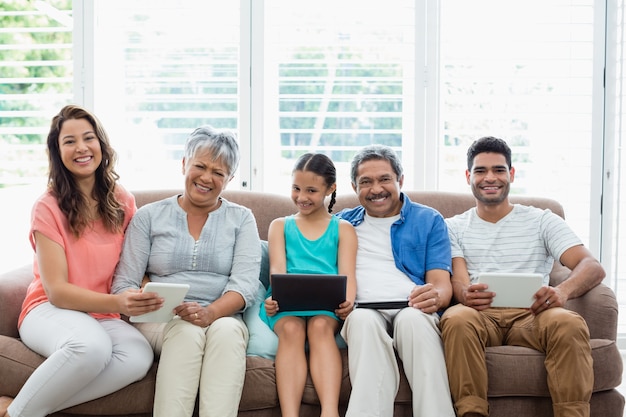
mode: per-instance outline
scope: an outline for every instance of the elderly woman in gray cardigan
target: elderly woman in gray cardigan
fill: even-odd
[[[183,303],[175,309],[176,316],[167,323],[136,323],[137,327],[151,343],[160,360],[157,373],[154,412],[154,417],[192,416],[198,391],[200,416],[236,416],[244,382],[248,333],[240,313],[254,301],[261,261],[261,247],[255,219],[249,209],[223,199],[220,195],[236,171],[239,161],[239,151],[235,136],[231,132],[204,126],[195,130],[187,140],[182,165],[185,182],[183,194],[147,205],[139,209],[128,227],[120,261],[114,279],[112,291],[117,292],[140,287],[145,276],[153,282],[187,283],[191,286]]]

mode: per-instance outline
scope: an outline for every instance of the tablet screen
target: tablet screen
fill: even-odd
[[[340,304],[344,302],[346,298],[346,293],[347,275],[317,274],[272,274],[271,278],[272,294],[272,298],[278,302],[280,311],[289,311],[322,310],[333,311],[338,308]]]
[[[543,283],[543,275],[536,273],[508,273],[493,272],[489,273],[483,273],[479,275],[478,282],[488,284],[488,291],[497,293],[490,306],[494,307],[528,308],[535,302],[534,295],[541,287]]]
[[[153,292],[157,293],[164,298],[164,305],[158,310],[137,316],[131,316],[130,321],[135,323],[150,322],[167,322],[174,317],[173,309],[182,303],[189,288],[189,284],[173,283],[162,283],[150,282],[145,285],[143,292]]]

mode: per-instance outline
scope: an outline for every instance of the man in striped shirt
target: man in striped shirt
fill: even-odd
[[[530,347],[546,354],[545,362],[555,417],[589,416],[593,379],[588,376],[593,375],[589,332],[584,319],[577,314],[562,307],[568,299],[579,297],[600,283],[606,274],[602,267],[562,218],[550,211],[510,203],[508,196],[516,172],[511,163],[511,149],[502,139],[485,137],[473,142],[468,151],[466,177],[476,201],[476,207],[447,220],[451,244],[453,273],[452,282],[454,299],[459,303],[445,312],[440,323],[452,396],[458,417],[488,416],[487,369],[484,352],[486,346],[511,345]],[[508,308],[491,308],[494,293],[488,291],[487,286],[477,282],[478,274],[487,272],[526,272],[539,273],[544,276],[544,285],[535,295],[535,300],[530,309]],[[570,277],[555,287],[548,286],[550,271],[556,259],[571,270]]]

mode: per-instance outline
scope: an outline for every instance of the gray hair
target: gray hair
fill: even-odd
[[[191,159],[196,155],[198,151],[208,151],[213,156],[213,161],[220,160],[227,166],[229,175],[232,176],[238,168],[240,156],[236,135],[233,131],[226,129],[218,129],[208,125],[196,128],[189,136],[185,144],[185,160]]]
[[[365,147],[354,156],[351,163],[351,181],[354,186],[356,186],[357,175],[359,166],[363,163],[372,160],[385,160],[389,162],[396,175],[398,180],[400,179],[403,173],[403,168],[396,152],[391,147],[378,144],[374,144]]]

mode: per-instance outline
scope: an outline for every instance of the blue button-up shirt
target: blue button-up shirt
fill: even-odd
[[[411,202],[406,194],[400,192],[400,198],[403,203],[400,213],[400,219],[393,223],[391,227],[391,244],[396,267],[407,275],[417,285],[425,285],[425,273],[430,270],[437,269],[447,270],[451,274],[451,250],[447,226],[441,214],[433,208],[417,203]],[[354,227],[358,227],[363,221],[365,216],[365,209],[362,205],[351,209],[344,209],[336,215],[350,222]]]

